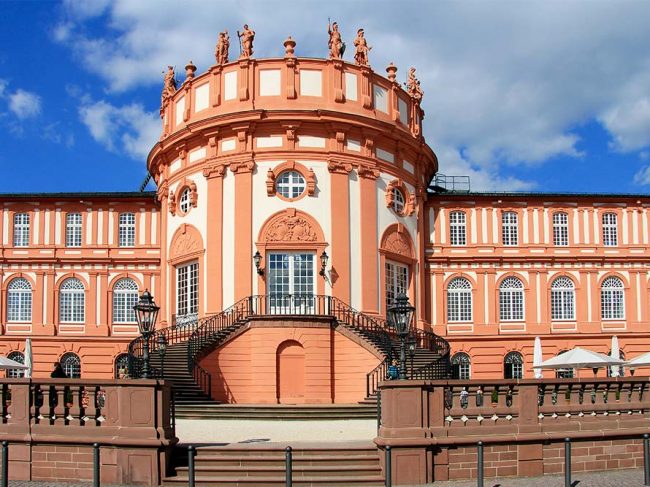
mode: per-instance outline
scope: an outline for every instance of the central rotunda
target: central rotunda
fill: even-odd
[[[186,79],[178,84],[172,66],[165,77],[161,107],[162,135],[148,156],[148,169],[157,184],[160,205],[161,267],[156,299],[161,308],[159,334],[180,356],[187,353],[189,371],[205,393],[217,401],[233,403],[350,403],[374,395],[377,380],[385,380],[388,361],[398,348],[396,337],[383,318],[398,293],[405,293],[415,308],[412,341],[417,352],[412,370],[415,375],[438,368],[446,370],[449,346],[430,332],[424,270],[425,227],[423,210],[427,186],[439,166],[435,155],[422,136],[422,91],[411,67],[404,89],[397,80],[397,67],[390,63],[386,78],[371,70],[363,28],[354,41],[354,64],[342,60],[343,43],[336,24],[329,26],[329,59],[297,58],[293,38],[285,39],[283,58],[253,59],[254,32],[246,25],[240,35],[240,58],[230,62],[228,32],[220,32],[213,66],[199,76],[191,60],[186,67]]]

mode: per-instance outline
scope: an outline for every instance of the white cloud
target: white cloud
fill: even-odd
[[[4,96],[6,88],[8,84],[9,83],[5,80],[0,78],[0,98],[2,98]]]
[[[19,88],[17,91],[9,95],[9,108],[18,118],[22,120],[38,116],[41,112],[41,98],[36,94]]]
[[[597,119],[610,134],[614,151],[640,151],[650,146],[650,111],[647,91],[650,81],[650,10],[645,2],[512,2],[421,2],[361,1],[299,2],[290,9],[277,2],[187,0],[180,9],[176,0],[117,0],[110,2],[66,2],[65,35],[60,37],[82,60],[85,67],[103,78],[111,92],[125,92],[141,86],[162,87],[162,71],[168,63],[176,65],[180,78],[186,60],[193,59],[201,72],[214,62],[213,51],[218,31],[227,27],[231,35],[231,59],[238,54],[236,31],[246,21],[256,32],[255,57],[277,57],[283,54],[282,42],[289,33],[296,39],[298,56],[324,57],[327,49],[326,18],[336,12],[348,50],[345,58],[352,59],[354,32],[362,26],[373,49],[369,55],[373,68],[381,74],[391,60],[399,66],[398,78],[404,80],[409,66],[416,66],[424,88],[425,134],[428,142],[438,154],[442,173],[461,171],[472,176],[475,189],[529,188],[538,183],[510,178],[506,175],[511,165],[540,164],[555,156],[588,157],[577,148],[580,140],[574,128]],[[106,16],[104,35],[88,35],[84,21]]]
[[[643,166],[634,176],[634,182],[639,185],[650,185],[650,166]]]
[[[111,151],[125,154],[134,159],[144,160],[160,134],[161,124],[158,114],[146,112],[142,105],[135,103],[119,107],[102,100],[97,102],[89,102],[82,105],[79,110],[80,119],[88,129],[95,140]]]

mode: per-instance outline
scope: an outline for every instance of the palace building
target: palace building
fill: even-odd
[[[415,309],[409,346],[409,373],[416,378],[440,378],[452,373],[462,378],[533,377],[533,342],[540,336],[545,359],[578,345],[609,354],[614,335],[624,356],[631,357],[650,349],[650,197],[637,195],[472,192],[442,184],[437,157],[423,137],[422,93],[412,68],[404,88],[392,63],[385,77],[371,68],[359,42],[355,65],[340,58],[335,39],[328,60],[296,57],[294,40],[286,39],[283,58],[252,59],[252,38],[243,40],[242,58],[231,62],[218,47],[217,62],[201,75],[190,61],[185,80],[177,87],[173,70],[167,74],[161,108],[161,136],[148,155],[147,168],[158,188],[151,193],[0,194],[0,295],[1,353],[22,361],[26,339],[31,338],[35,377],[46,377],[59,359],[70,376],[115,378],[143,356],[133,306],[144,289],[150,289],[160,310],[151,352],[166,344],[170,365],[153,363],[161,374],[177,380],[183,373],[214,400],[231,403],[355,403],[375,393],[377,382],[386,378],[388,360],[399,355],[399,343],[384,318],[398,293],[406,293]]]

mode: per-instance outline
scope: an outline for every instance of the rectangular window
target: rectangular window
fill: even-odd
[[[198,313],[198,263],[194,262],[177,268],[177,315],[182,316],[193,315]]]
[[[118,231],[119,237],[119,241],[118,243],[119,247],[133,247],[135,244],[135,213],[121,213],[119,216],[119,227]]]
[[[14,215],[14,228],[13,243],[14,247],[26,247],[29,245],[30,223],[30,218],[28,213],[18,213]]]
[[[518,246],[518,234],[517,217],[517,213],[513,212],[504,212],[502,215],[502,238],[504,246]]]
[[[617,246],[617,215],[614,213],[605,213],[602,218],[603,246]]]
[[[466,222],[465,213],[460,211],[454,211],[450,213],[450,241],[451,245],[458,246],[462,246],[466,245]]]
[[[66,216],[66,247],[80,247],[82,243],[82,215],[79,213],[68,213]]]
[[[553,241],[555,246],[568,246],[568,218],[567,214],[562,212],[558,212],[553,214]]]
[[[268,273],[267,290],[269,297],[268,305],[270,313],[277,314],[314,313],[315,267],[314,269],[315,253],[269,253],[268,258]]]
[[[386,275],[386,304],[387,308],[393,305],[398,294],[402,293],[407,295],[408,289],[408,267],[405,265],[393,262],[386,261],[385,267]]]

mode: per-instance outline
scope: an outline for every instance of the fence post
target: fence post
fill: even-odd
[[[2,441],[2,487],[8,487],[8,448],[9,444],[8,441]]]
[[[650,486],[650,436],[647,432],[643,436],[643,481],[644,479],[643,485]]]
[[[99,443],[94,443],[93,446],[93,487],[100,487],[100,447]]]
[[[571,476],[572,478],[571,471],[571,438],[565,438],[565,487],[571,487]]]
[[[194,463],[195,451],[195,447],[189,444],[188,449],[188,477],[189,475],[188,483],[189,487],[195,487],[195,467]]]
[[[391,446],[386,446],[385,453],[385,487],[392,487],[392,476],[391,453]]]
[[[377,390],[376,392],[377,398],[377,430],[379,430],[381,426],[381,414],[382,410],[381,399],[381,390]]]
[[[285,461],[286,479],[285,483],[287,487],[292,487],[292,450],[291,446],[287,446],[285,450]]]
[[[483,442],[479,440],[477,447],[477,487],[484,487],[484,449]]]

